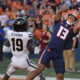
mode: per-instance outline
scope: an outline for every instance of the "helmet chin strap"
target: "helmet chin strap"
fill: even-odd
[[[74,22],[70,23],[67,19],[66,23],[69,25],[71,25],[76,24]]]

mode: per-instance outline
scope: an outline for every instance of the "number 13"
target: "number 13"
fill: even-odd
[[[62,26],[61,25],[58,31],[57,36],[58,37],[59,37],[64,40],[65,40],[69,32],[70,31]]]

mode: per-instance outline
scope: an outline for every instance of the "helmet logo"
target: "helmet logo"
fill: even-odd
[[[17,18],[13,21],[14,32],[15,31],[20,32],[27,31],[27,23],[26,19],[25,19],[21,17]]]
[[[19,26],[21,22],[19,21],[17,23]]]

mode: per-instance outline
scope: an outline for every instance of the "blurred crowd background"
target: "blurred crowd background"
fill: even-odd
[[[17,17],[21,17],[25,18],[28,24],[28,31],[32,32],[33,34],[33,42],[35,49],[35,53],[42,53],[42,52],[49,42],[49,41],[51,37],[51,33],[53,28],[55,24],[54,21],[55,23],[55,18],[53,17],[57,14],[55,13],[59,11],[58,10],[65,6],[71,7],[70,8],[70,10],[76,9],[76,10],[80,11],[80,0],[0,0],[0,28],[4,28],[3,29],[5,33],[5,36],[2,38],[0,38],[1,43],[0,44],[0,45],[2,44],[3,45],[5,42],[7,38],[7,32],[8,30],[12,30],[13,29],[12,24],[13,20],[17,18]],[[65,19],[67,14],[70,11],[68,11],[64,13],[63,12],[61,20],[64,20]],[[80,35],[79,33],[77,37],[78,39],[79,41],[80,39]],[[76,56],[79,56],[78,59],[80,60],[80,54]],[[80,51],[78,48],[78,52]],[[3,42],[3,44],[2,43]]]

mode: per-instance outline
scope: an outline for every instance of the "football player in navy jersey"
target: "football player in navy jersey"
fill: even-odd
[[[65,21],[63,21],[57,22],[59,23],[55,25],[52,33],[51,39],[47,47],[44,51],[39,61],[38,68],[30,73],[27,78],[26,80],[32,80],[45,69],[45,67],[50,60],[54,61],[53,62],[53,63],[55,70],[57,78],[57,80],[64,80],[65,65],[64,62],[63,55],[63,51],[65,47],[68,42],[68,40],[72,39],[73,37],[74,36],[79,32],[80,28],[80,22],[78,20],[78,15],[79,15],[77,11],[71,11],[70,14],[69,12]],[[56,13],[55,20],[58,21],[62,18],[61,17],[62,12],[67,10],[67,8],[63,7],[65,8],[60,9],[59,12]],[[73,26],[75,25],[76,25],[76,28],[75,26],[73,30]]]

